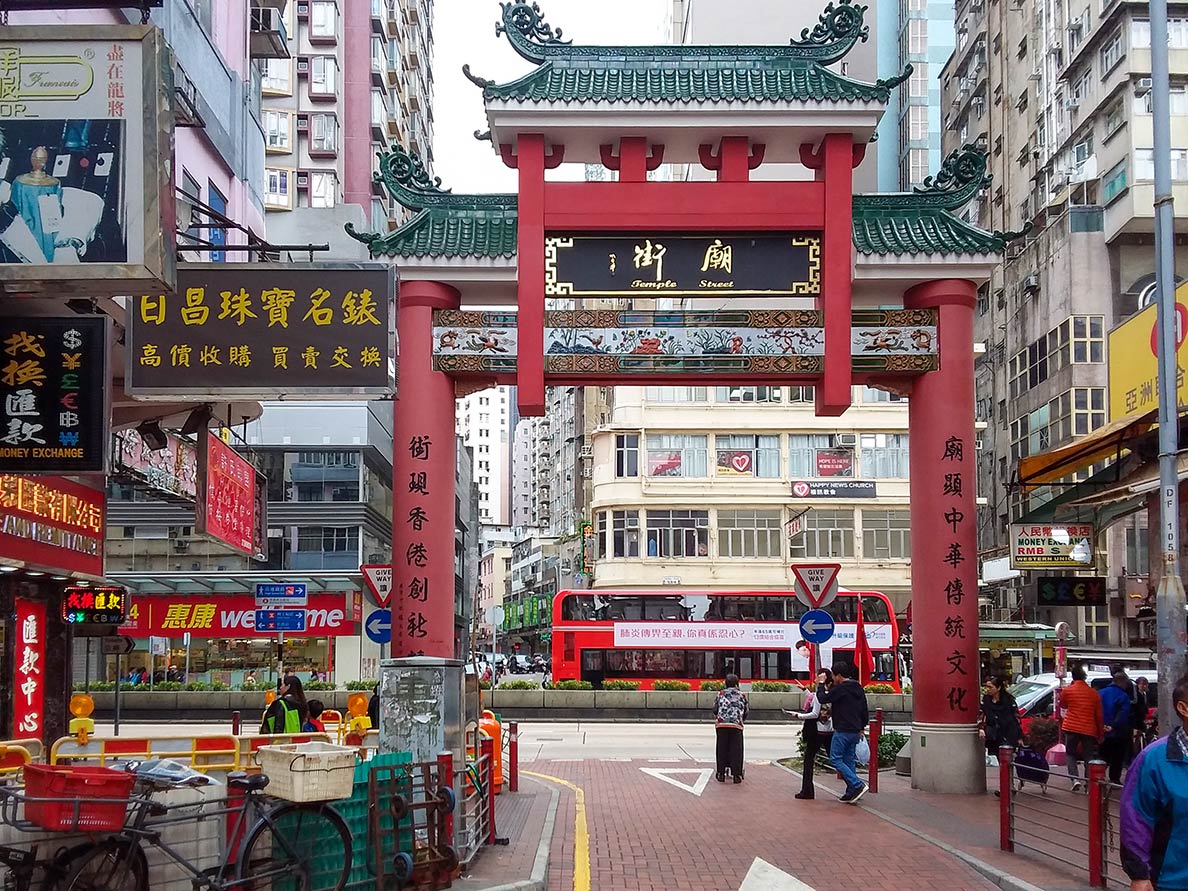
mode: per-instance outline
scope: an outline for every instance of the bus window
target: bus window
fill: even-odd
[[[862,604],[864,622],[879,623],[886,623],[890,622],[889,613],[886,602],[879,598],[873,597],[862,597]]]

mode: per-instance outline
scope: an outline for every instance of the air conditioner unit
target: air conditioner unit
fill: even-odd
[[[591,446],[582,446],[579,451],[579,458],[586,460],[592,459],[593,455],[593,451]]]
[[[1021,284],[1021,289],[1025,292],[1034,292],[1039,290],[1039,280],[1038,275],[1032,274],[1025,277]]]
[[[1148,77],[1140,78],[1135,82],[1135,95],[1139,97],[1147,95],[1152,90],[1152,78]]]
[[[299,133],[308,131],[309,127],[309,120],[308,115],[298,115],[297,120],[296,128]]]
[[[1080,100],[1078,97],[1066,97],[1063,103],[1063,107],[1068,110],[1073,110],[1078,108],[1080,104]]]
[[[1079,34],[1083,29],[1083,21],[1079,19],[1069,23],[1067,27],[1069,32],[1075,34]]]
[[[309,73],[310,63],[309,58],[298,58],[296,68],[299,75]]]
[[[836,445],[840,447],[853,447],[857,445],[858,441],[858,436],[854,433],[837,433],[834,438]]]
[[[592,466],[587,465],[582,468],[582,477],[585,479],[591,479],[593,475],[593,470]]]
[[[190,547],[190,541],[185,539],[177,539],[172,542],[173,550],[176,553],[187,553]]]

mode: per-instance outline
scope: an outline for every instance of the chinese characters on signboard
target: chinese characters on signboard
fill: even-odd
[[[12,727],[15,737],[41,738],[44,721],[44,671],[46,648],[46,609],[44,603],[17,598],[15,604],[13,687],[12,693],[13,713]]]
[[[47,317],[5,317],[0,323],[0,472],[60,473],[64,474],[101,473],[105,471],[109,420],[108,415],[107,318],[99,316],[75,316],[67,318]]]
[[[381,264],[198,264],[179,267],[177,292],[141,295],[132,299],[127,355],[127,393],[145,398],[204,399],[218,394],[256,398],[300,395],[389,395],[393,392],[394,347],[391,309],[394,289],[393,270]]]
[[[61,609],[62,620],[68,624],[90,624],[122,625],[126,619],[128,596],[125,588],[116,586],[96,586],[90,587],[68,586],[62,590]]]
[[[413,573],[407,586],[402,592],[405,601],[402,605],[405,624],[405,640],[411,651],[405,655],[423,655],[423,649],[410,649],[428,636],[427,619],[424,610],[430,595],[429,573],[417,573],[430,564],[430,553],[436,547],[433,538],[428,534],[430,519],[427,507],[432,482],[427,469],[414,469],[409,474],[406,491],[413,497],[405,503],[412,504],[403,520],[407,527],[406,533],[409,543],[404,553],[394,555],[393,560],[403,560]],[[427,468],[433,444],[429,436],[415,435],[409,440],[408,451],[414,468],[423,465]],[[453,536],[449,538],[450,550],[453,551]]]
[[[977,556],[965,553],[965,547],[971,538],[970,529],[975,520],[961,508],[968,503],[966,495],[966,441],[957,436],[950,436],[944,443],[940,461],[942,467],[940,491],[936,493],[936,503],[942,511],[944,526],[953,539],[947,541],[942,560],[953,573],[944,586],[946,612],[943,619],[943,635],[946,645],[946,699],[950,712],[977,715],[978,704],[970,689],[980,669],[975,665],[967,665],[971,643],[978,640],[978,626],[967,627],[964,606],[966,598],[977,598],[977,590],[966,590],[967,562]]]
[[[93,28],[55,27],[51,40],[33,29],[12,28],[0,43],[0,262],[8,279],[28,282],[31,290],[55,288],[86,293],[128,293],[128,287],[172,287],[174,271],[172,182],[166,158],[172,144],[171,88],[162,77],[164,42],[158,28],[107,27],[99,40]]]
[[[1093,565],[1094,557],[1095,527],[1091,524],[1082,523],[1060,524],[1049,523],[1045,524],[1011,524],[1012,547],[1011,554],[1011,569],[1060,568],[1086,568]]]
[[[142,595],[129,604],[127,620],[118,633],[137,638],[156,636],[176,638],[188,633],[197,638],[241,638],[269,636],[255,627],[257,608],[253,595]],[[357,633],[355,613],[347,595],[342,593],[310,594],[305,610],[306,624],[299,636],[343,636]]]
[[[1157,307],[1152,302],[1109,332],[1107,342],[1109,420],[1140,416],[1156,409],[1158,405],[1157,355],[1158,335]],[[1188,282],[1176,287],[1176,388],[1180,405],[1188,404],[1188,376],[1183,372],[1188,366]],[[1079,344],[1078,349],[1087,349]]]
[[[573,296],[704,295],[708,294],[786,296],[820,294],[821,250],[819,235],[725,233],[718,236],[660,232],[649,235],[551,235],[545,239],[546,296]]]
[[[0,475],[0,549],[7,558],[21,561],[33,567],[57,572],[101,576],[104,570],[105,493],[59,477],[27,477]]]
[[[200,438],[198,486],[199,497],[196,504],[196,532],[209,535],[246,554],[255,555],[255,540],[256,472],[253,466],[237,453],[213,432],[207,431],[204,437]]]

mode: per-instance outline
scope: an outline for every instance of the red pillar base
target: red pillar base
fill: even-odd
[[[456,450],[455,441],[455,390],[452,378],[432,369],[432,314],[435,309],[458,309],[461,295],[451,286],[429,282],[409,282],[400,286],[398,322],[400,368],[397,395],[394,405],[392,647],[393,657],[421,655],[443,658],[455,658],[454,614],[455,610],[454,571]]]
[[[976,444],[974,424],[973,316],[977,290],[971,281],[945,280],[918,285],[904,294],[906,308],[937,307],[940,369],[922,376],[914,383],[909,403],[910,485],[912,543],[913,685],[912,787],[926,791],[965,794],[985,791],[985,752],[976,729],[981,695],[978,645],[976,495]]]

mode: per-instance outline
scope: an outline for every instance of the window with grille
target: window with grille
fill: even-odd
[[[717,512],[717,527],[718,549],[720,557],[743,558],[778,558],[782,556],[781,537],[781,512],[777,510],[719,510]]]

